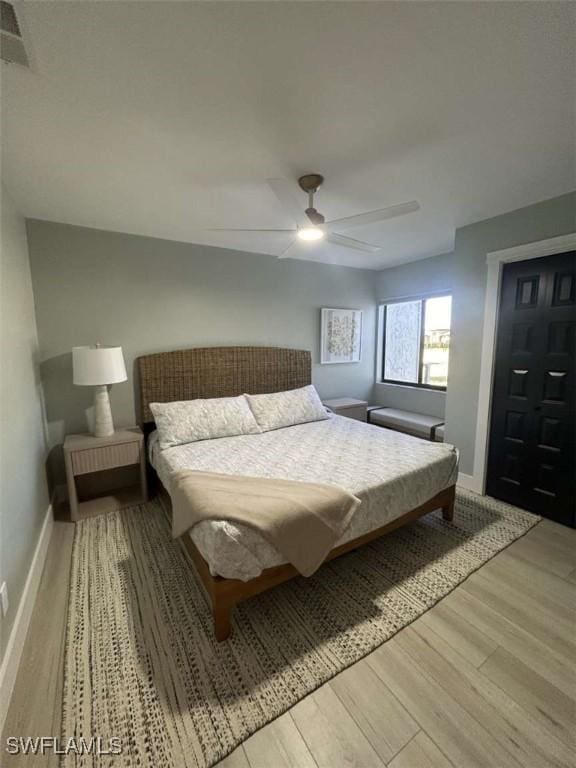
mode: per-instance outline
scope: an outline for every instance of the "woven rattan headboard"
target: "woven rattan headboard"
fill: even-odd
[[[208,347],[152,354],[137,358],[140,389],[140,405],[142,424],[154,422],[149,406],[150,402],[165,402],[204,398],[236,396],[244,393],[257,394],[288,390],[311,384],[311,356],[310,351],[270,347]]]

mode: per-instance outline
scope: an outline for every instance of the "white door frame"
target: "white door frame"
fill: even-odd
[[[569,234],[493,252],[487,253],[487,273],[481,357],[481,367],[474,458],[473,481],[469,487],[482,495],[485,491],[488,453],[489,434],[494,366],[503,265],[512,262],[529,260],[576,249],[576,233]]]

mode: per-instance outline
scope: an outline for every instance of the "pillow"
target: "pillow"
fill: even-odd
[[[277,393],[254,395],[245,395],[260,429],[264,432],[304,423],[328,419],[331,418],[323,406],[314,385],[309,385],[301,388]]]
[[[260,429],[244,396],[223,398],[201,399],[150,404],[158,432],[161,449],[186,443],[224,437],[259,433]]]

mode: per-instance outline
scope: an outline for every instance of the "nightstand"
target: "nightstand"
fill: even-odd
[[[143,434],[138,427],[116,431],[111,437],[99,438],[88,435],[70,435],[65,438],[64,453],[70,508],[70,515],[72,521],[118,509],[147,501],[146,465]],[[78,479],[97,473],[131,466],[135,466],[134,481],[127,486],[87,500],[79,500]]]
[[[324,400],[323,404],[332,410],[335,414],[361,421],[367,421],[367,409],[368,403],[365,401],[347,397]]]

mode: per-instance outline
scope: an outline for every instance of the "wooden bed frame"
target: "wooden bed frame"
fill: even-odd
[[[202,398],[236,396],[243,393],[256,394],[294,389],[311,383],[311,356],[309,351],[267,347],[215,347],[182,350],[144,356],[137,359],[137,368],[140,397],[141,420],[145,434],[149,434],[155,426],[149,403]],[[215,634],[217,641],[225,641],[231,634],[231,613],[236,604],[299,575],[298,571],[291,565],[287,564],[266,569],[257,577],[245,582],[211,575],[208,565],[189,536],[183,536],[182,540],[205,587],[212,604]],[[379,528],[333,549],[325,560],[331,560],[435,510],[441,509],[443,518],[452,521],[454,512],[455,486],[450,486],[423,504]]]

